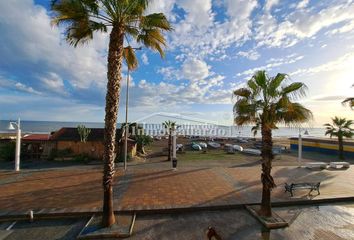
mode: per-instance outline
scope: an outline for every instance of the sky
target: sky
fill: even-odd
[[[273,0],[152,0],[146,13],[163,12],[173,25],[174,31],[165,34],[167,39],[166,56],[163,60],[158,54],[145,48],[137,52],[139,59],[139,68],[131,74],[129,110],[129,120],[133,121],[156,112],[172,113],[222,124],[232,124],[233,90],[243,86],[256,70],[267,70],[271,77],[279,72],[289,74],[290,80],[303,82],[308,86],[307,96],[298,100],[313,112],[315,118],[310,122],[310,126],[320,126],[336,115],[341,117],[354,118],[354,111],[341,105],[341,100],[354,95],[354,40],[354,0],[301,0],[295,1]],[[108,38],[108,33],[97,33],[90,43],[74,48],[66,43],[62,28],[51,26],[50,21],[52,14],[49,8],[49,0],[0,0],[0,119],[15,119],[19,117],[28,120],[103,122],[106,86],[106,69]],[[127,68],[124,69],[118,121],[123,121],[125,114],[125,99]]]

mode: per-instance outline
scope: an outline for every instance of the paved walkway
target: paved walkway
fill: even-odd
[[[260,166],[252,167],[224,168],[204,168],[180,169],[176,171],[160,169],[156,170],[150,169],[130,169],[125,173],[118,171],[116,175],[114,189],[115,209],[120,210],[134,210],[182,208],[228,205],[255,203],[259,202],[261,197]],[[102,175],[100,169],[87,169],[75,170],[71,168],[66,170],[61,169],[51,170],[12,172],[0,172],[0,215],[8,214],[16,212],[25,212],[31,209],[38,211],[42,209],[53,211],[97,211],[101,209],[102,190],[101,183]],[[273,202],[286,201],[296,201],[306,199],[322,199],[354,196],[354,166],[344,171],[339,170],[333,171],[329,170],[313,171],[303,168],[289,167],[273,167],[273,174],[275,181],[278,186],[272,193]],[[288,193],[284,193],[284,182],[316,182],[321,180],[321,195],[307,196],[308,190],[297,192],[292,199]]]

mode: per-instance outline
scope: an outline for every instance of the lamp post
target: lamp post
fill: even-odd
[[[21,140],[21,134],[20,121],[20,117],[17,122],[10,122],[9,125],[8,129],[10,130],[14,130],[16,129],[16,143],[15,158],[15,171],[19,171],[20,169],[20,158]],[[14,126],[16,126],[16,128],[15,128]]]
[[[300,127],[299,130],[298,145],[298,166],[301,167],[302,155],[302,138],[301,131],[302,131]],[[309,134],[307,130],[305,130],[304,135],[309,135]]]
[[[124,138],[125,136],[124,143],[124,170],[127,170],[127,163],[128,145],[128,135],[129,131],[128,118],[128,110],[129,92],[130,72],[130,70],[131,70],[128,65],[128,71],[126,89],[126,108],[125,123],[125,127]],[[142,48],[140,47],[138,48],[133,48],[131,49],[138,50],[142,50]]]

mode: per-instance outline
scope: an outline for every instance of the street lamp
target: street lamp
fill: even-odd
[[[302,131],[300,127],[299,130],[298,145],[298,166],[301,167],[302,155],[302,137],[301,133]],[[309,134],[308,130],[305,130],[304,135],[309,135]]]
[[[129,131],[128,118],[128,110],[129,92],[130,72],[130,70],[131,70],[128,65],[128,71],[126,89],[126,108],[125,125],[125,130],[124,135],[125,139],[124,146],[124,170],[127,170],[127,164],[128,144],[128,135]],[[138,48],[131,48],[134,50],[142,50],[142,48],[140,47]]]
[[[8,130],[17,130],[16,133],[16,142],[15,159],[15,171],[19,171],[20,169],[20,157],[21,139],[21,134],[20,121],[20,117],[17,122],[11,122],[9,123]]]

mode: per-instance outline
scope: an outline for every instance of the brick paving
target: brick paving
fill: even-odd
[[[253,167],[223,168],[205,168],[179,169],[175,171],[168,169],[130,169],[124,173],[120,170],[116,173],[114,190],[115,208],[120,210],[164,209],[214,206],[255,203],[260,201],[261,194],[260,173],[260,166]],[[37,211],[41,209],[50,209],[58,211],[74,211],[78,209],[85,211],[100,210],[102,203],[102,189],[101,185],[102,173],[100,169],[81,169],[75,170],[71,168],[67,170],[59,169],[55,170],[25,171],[18,173],[7,171],[0,172],[0,215],[13,212],[25,212],[31,209]],[[272,193],[273,201],[296,201],[306,199],[321,199],[354,196],[354,167],[347,170],[335,170],[312,171],[304,168],[288,167],[273,167],[273,174],[275,181],[278,186]],[[291,198],[288,193],[284,193],[284,182],[315,182],[321,180],[321,195],[307,196],[307,191],[300,191],[295,193],[295,197]]]

